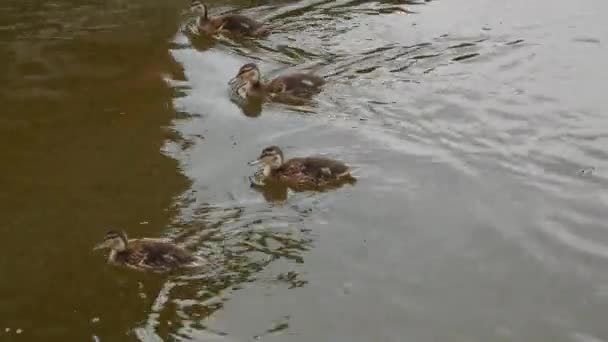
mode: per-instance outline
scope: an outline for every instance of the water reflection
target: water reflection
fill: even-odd
[[[602,75],[605,2],[593,1],[311,1],[209,1],[215,11],[243,11],[272,25],[274,34],[265,39],[250,41],[185,34],[178,21],[187,3],[147,0],[123,1],[62,0],[50,2],[16,1],[1,4],[0,50],[3,114],[0,123],[3,157],[1,205],[4,256],[0,260],[1,340],[192,341],[294,340],[537,341],[598,341],[606,337],[608,238],[605,223],[608,126]],[[325,150],[362,166],[362,183],[330,192],[297,192],[282,188],[250,189],[245,161],[271,143],[311,154]],[[106,226],[129,227],[137,236],[166,236],[191,246],[210,261],[208,269],[165,277],[108,267],[88,250]],[[305,109],[271,105],[245,110],[229,100],[226,83],[242,63],[254,60],[266,71],[311,70],[329,77],[328,87]]]
[[[91,336],[104,340],[125,341],[134,324],[144,316],[150,300],[162,286],[163,278],[106,266],[103,260],[89,250],[108,226],[127,227],[134,235],[162,236],[164,228],[176,211],[171,208],[175,197],[189,188],[189,180],[177,171],[177,161],[158,152],[164,141],[162,129],[175,114],[170,106],[171,92],[162,81],[162,75],[173,73],[175,66],[163,42],[175,34],[177,7],[161,1],[87,1],[60,0],[50,2],[28,1],[11,1],[0,4],[0,64],[3,68],[0,97],[4,110],[0,124],[3,166],[0,177],[2,185],[1,203],[3,244],[0,272],[1,316],[0,340],[91,340]],[[20,337],[5,333],[5,328],[20,329]]]
[[[245,208],[222,208],[206,205],[192,209],[191,224],[182,223],[176,240],[189,244],[197,244],[198,248],[209,262],[207,269],[194,272],[190,271],[171,278],[165,283],[155,300],[150,314],[144,325],[135,329],[137,336],[142,340],[163,340],[168,336],[189,338],[200,333],[222,336],[227,334],[203,322],[225,306],[234,292],[240,290],[248,283],[260,281],[269,281],[277,284],[286,283],[291,288],[304,286],[307,281],[295,271],[289,271],[272,276],[272,279],[260,278],[260,274],[269,264],[281,260],[297,264],[304,263],[304,253],[310,249],[313,240],[308,231],[301,228],[301,219],[294,221],[279,217],[265,217],[246,213]]]
[[[270,37],[250,44],[218,40],[212,49],[197,46],[196,39],[173,50],[173,55],[185,68],[190,88],[174,105],[181,111],[205,113],[201,118],[174,121],[179,130],[190,134],[202,128],[217,132],[214,141],[196,144],[184,159],[185,171],[205,193],[198,193],[199,198],[241,203],[254,217],[280,211],[285,219],[302,218],[302,224],[324,238],[314,239],[315,249],[287,254],[260,268],[260,274],[280,268],[270,277],[292,289],[286,294],[274,286],[264,298],[265,317],[253,317],[250,305],[259,304],[260,278],[242,289],[250,295],[231,293],[232,302],[214,315],[229,329],[209,328],[226,333],[226,338],[264,336],[262,327],[289,315],[289,322],[277,321],[278,331],[296,340],[345,338],[356,340],[409,338],[421,341],[467,339],[491,340],[504,338],[541,339],[569,336],[567,329],[553,322],[570,321],[571,306],[549,304],[567,288],[582,290],[577,276],[568,277],[561,291],[531,284],[553,284],[553,267],[564,261],[554,243],[596,255],[603,255],[603,244],[595,245],[546,217],[546,203],[563,209],[572,204],[567,197],[583,189],[570,183],[576,171],[588,164],[597,168],[597,157],[581,158],[576,164],[558,156],[557,149],[539,150],[539,141],[552,141],[575,156],[575,150],[548,132],[569,115],[558,109],[560,100],[541,91],[526,93],[522,84],[532,85],[532,75],[544,68],[536,59],[538,37],[518,29],[504,31],[492,16],[488,22],[471,23],[471,18],[486,18],[475,5],[462,9],[440,2],[355,1],[302,1],[289,3],[264,2],[247,5],[275,29]],[[311,154],[326,149],[362,166],[364,183],[334,191],[316,193],[298,192],[275,183],[249,190],[249,171],[242,166],[260,147],[272,144],[289,145]],[[226,98],[226,84],[239,66],[252,60],[276,74],[296,70],[312,70],[327,77],[328,85],[311,106],[299,112],[275,104],[250,107]],[[272,256],[278,251],[264,245],[264,234],[256,234],[257,244],[243,234],[243,254]],[[207,155],[223,155],[233,138],[240,141],[227,158],[208,160]],[[602,235],[592,214],[586,213],[593,226],[579,234]],[[575,299],[568,299],[586,318],[592,319],[592,312]],[[344,334],[322,328],[327,321],[353,334]],[[184,334],[184,339],[195,339],[203,334],[195,329]],[[578,111],[571,115],[581,122],[590,117]],[[580,274],[590,275],[575,261],[570,261]],[[511,288],[521,285],[513,298],[505,295]],[[532,304],[540,293],[546,300],[540,305]],[[599,153],[588,145],[583,154]],[[219,185],[211,184],[218,179],[232,179]],[[598,207],[582,196],[585,206]],[[299,304],[280,310],[297,298]],[[243,327],[243,310],[250,325]],[[583,139],[571,137],[579,148]],[[565,210],[570,219],[578,214]],[[227,195],[223,192],[228,183],[231,189]],[[274,236],[268,246],[278,244]],[[597,333],[599,326],[587,325]],[[290,259],[288,268],[279,266]]]
[[[262,195],[266,201],[280,203],[287,201],[288,197],[290,191],[297,192],[319,191],[324,192],[336,190],[346,185],[355,185],[357,181],[355,178],[348,178],[339,181],[326,184],[321,187],[303,184],[301,185],[292,184],[288,185],[280,182],[266,181],[262,184],[252,182],[250,186]]]
[[[264,102],[260,99],[254,99],[256,98],[248,99],[244,99],[240,96],[236,96],[232,91],[230,94],[232,100],[241,110],[244,115],[248,117],[253,118],[259,117],[262,113]]]

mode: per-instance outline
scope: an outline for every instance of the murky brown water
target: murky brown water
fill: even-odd
[[[60,0],[56,1],[9,1],[0,5],[0,63],[2,70],[0,131],[1,163],[0,341],[566,341],[585,342],[608,341],[608,233],[606,229],[608,116],[605,94],[608,28],[602,16],[608,5],[601,0],[561,1],[304,1],[208,2],[214,12],[241,8],[271,24],[276,32],[264,40],[241,42],[192,36],[186,32],[188,2]],[[247,178],[254,171],[245,164],[271,143],[282,146],[288,157],[322,153],[357,166],[358,183],[322,193],[250,189]],[[148,275],[104,264],[104,256],[90,251],[110,226],[123,228],[132,236],[167,236],[198,243],[199,252],[215,264],[203,273]],[[328,76],[329,83],[311,108],[294,108],[271,104],[260,108],[239,107],[229,99],[226,83],[242,64],[256,60],[265,74],[291,70],[310,70]]]

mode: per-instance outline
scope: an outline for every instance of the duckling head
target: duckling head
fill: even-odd
[[[207,18],[207,14],[208,12],[207,7],[205,4],[198,0],[193,0],[191,4],[190,9],[191,13],[197,15],[206,20]]]
[[[261,74],[257,65],[253,63],[249,63],[242,66],[237,73],[236,76],[229,81],[229,85],[235,90],[244,86],[251,87],[258,87],[260,84]]]
[[[253,165],[264,164],[264,170],[263,172],[265,176],[269,175],[271,170],[275,170],[281,167],[283,163],[283,153],[279,147],[275,146],[270,146],[263,149],[258,159],[249,162],[249,165]]]
[[[108,248],[115,252],[119,252],[124,251],[127,247],[128,241],[126,233],[123,231],[118,232],[112,230],[107,233],[104,237],[103,241],[94,247],[94,250],[104,249]]]

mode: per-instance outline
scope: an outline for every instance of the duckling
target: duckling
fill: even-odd
[[[244,98],[255,98],[268,101],[289,102],[309,98],[313,95],[321,91],[321,87],[325,84],[325,80],[321,77],[316,75],[305,73],[294,73],[279,76],[266,83],[262,81],[260,71],[257,65],[253,63],[249,63],[242,66],[235,77],[228,82],[231,87],[233,92]]]
[[[246,16],[237,14],[228,14],[212,17],[208,17],[208,13],[207,6],[198,0],[193,0],[190,7],[191,11],[199,16],[197,19],[196,24],[197,29],[211,35],[221,32],[226,32],[239,34],[244,36],[257,37],[263,36],[270,33],[269,29],[259,22]]]
[[[182,267],[192,267],[200,265],[201,258],[193,255],[169,241],[164,239],[152,239],[148,238],[134,239],[128,239],[125,232],[109,231],[105,236],[102,242],[95,246],[94,250],[109,248],[111,250],[108,260],[109,263],[122,264],[135,269],[159,272],[163,272]]]
[[[268,179],[286,183],[290,185],[301,186],[321,186],[338,181],[355,179],[351,174],[351,168],[343,163],[339,161],[321,157],[316,157],[294,158],[284,161],[283,152],[278,146],[270,146],[263,149],[257,160],[249,162],[249,165],[254,165],[263,164],[262,172],[256,172],[255,178],[251,182],[261,183]]]

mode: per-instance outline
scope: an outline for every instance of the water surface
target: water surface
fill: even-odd
[[[208,2],[214,13],[238,9],[267,21],[276,33],[263,40],[242,42],[223,37],[214,40],[188,33],[187,3],[63,1],[51,3],[13,2],[1,6],[4,116],[0,120],[4,167],[2,172],[3,256],[0,271],[0,336],[6,340],[185,341],[607,341],[608,234],[605,228],[606,186],[606,106],[602,86],[606,78],[607,30],[600,15],[608,6],[599,0],[573,2],[527,1],[306,1]],[[358,183],[322,193],[253,190],[246,179],[254,171],[245,165],[267,145],[281,145],[287,157],[320,154],[344,160],[357,168]],[[110,266],[89,249],[110,227],[124,228],[131,236],[165,236],[196,243],[198,253],[211,259],[209,270],[161,276],[142,274]],[[297,109],[269,103],[261,108],[240,107],[229,99],[226,84],[242,64],[255,61],[266,76],[294,70],[309,70],[327,77],[329,82],[312,106]]]

